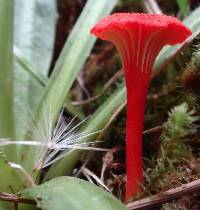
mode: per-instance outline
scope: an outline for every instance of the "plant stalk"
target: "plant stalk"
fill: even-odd
[[[144,118],[145,106],[150,78],[144,76],[141,70],[131,70],[124,70],[127,72],[134,72],[134,78],[130,77],[126,77],[127,95],[127,110],[126,133],[126,172],[127,176],[126,189],[126,200],[128,200],[133,196],[137,195],[141,190],[141,185],[138,183],[141,183],[143,179],[142,156],[142,135]]]

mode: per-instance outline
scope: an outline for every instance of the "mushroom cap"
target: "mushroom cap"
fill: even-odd
[[[183,41],[190,35],[191,35],[191,31],[180,21],[177,18],[170,16],[155,14],[133,13],[115,13],[113,14],[108,16],[102,19],[92,28],[90,32],[94,35],[104,40],[107,40],[112,41],[110,37],[110,32],[114,31],[118,29],[132,30],[133,31],[138,29],[138,26],[140,26],[142,31],[145,33],[145,32],[150,33],[159,30],[157,31],[165,32],[161,34],[164,36],[160,38],[166,39],[164,44],[174,45]]]

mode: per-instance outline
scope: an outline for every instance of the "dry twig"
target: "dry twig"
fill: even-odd
[[[151,128],[147,130],[143,131],[143,135],[150,134],[156,132],[164,131],[163,130],[163,126],[158,126]]]
[[[113,84],[121,77],[123,73],[122,69],[118,71],[114,74],[114,75],[104,86],[100,93],[95,96],[91,97],[86,100],[80,101],[73,101],[72,104],[76,106],[84,105],[92,102],[96,100],[102,96],[110,87]]]
[[[8,193],[0,192],[0,200],[3,201],[11,202],[16,203],[21,203],[33,205],[36,205],[36,201],[29,199],[24,198],[20,198],[14,195]]]
[[[152,208],[173,200],[181,197],[185,195],[199,191],[200,191],[200,179],[196,180],[186,184],[184,184],[181,186],[158,194],[150,196],[151,197],[146,198],[127,204],[127,208],[130,210],[144,210]]]

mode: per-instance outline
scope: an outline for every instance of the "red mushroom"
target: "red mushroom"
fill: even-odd
[[[91,29],[91,33],[104,40],[113,42],[116,46],[120,54],[122,60],[125,78],[127,93],[127,111],[126,134],[126,171],[127,175],[126,192],[126,200],[128,200],[140,191],[140,183],[143,179],[142,162],[142,134],[145,108],[145,104],[148,88],[150,82],[153,65],[159,52],[164,45],[174,45],[183,42],[192,32],[182,24],[179,20],[174,17],[162,15],[154,14],[130,13],[117,13],[106,17],[101,20]]]

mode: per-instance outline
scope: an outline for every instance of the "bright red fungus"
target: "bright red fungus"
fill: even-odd
[[[143,179],[142,162],[142,135],[145,105],[148,87],[150,82],[153,65],[159,52],[164,45],[174,45],[183,42],[192,32],[182,24],[179,20],[174,17],[154,14],[130,13],[117,13],[106,17],[101,20],[91,29],[91,33],[104,40],[113,42],[116,46],[120,54],[122,60],[127,91],[127,112],[126,135],[126,171],[127,175],[126,192],[126,200],[128,200],[140,191],[140,183]]]

